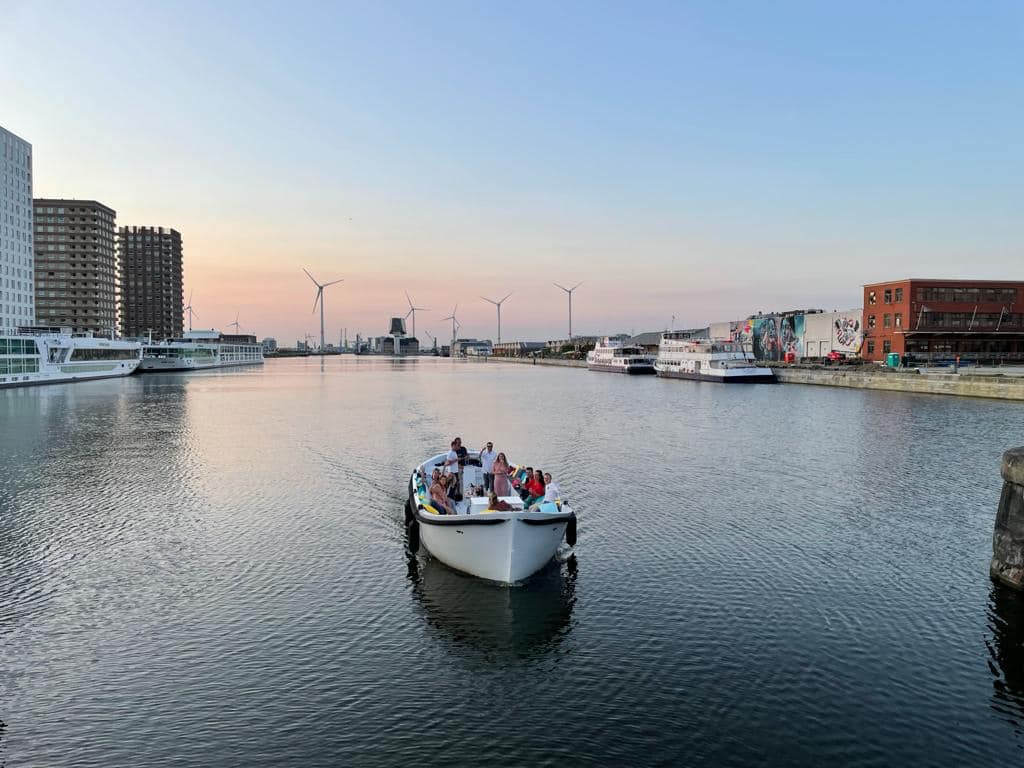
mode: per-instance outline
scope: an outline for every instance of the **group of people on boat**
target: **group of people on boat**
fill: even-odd
[[[473,493],[487,494],[489,502],[488,509],[496,511],[510,511],[514,506],[502,498],[518,493],[527,509],[536,504],[558,501],[561,489],[552,479],[551,474],[531,467],[526,468],[525,473],[518,471],[513,474],[512,468],[503,452],[495,452],[493,443],[488,441],[478,454],[483,473],[483,488],[473,488]],[[468,451],[463,445],[460,436],[451,440],[450,449],[441,467],[436,467],[432,473],[429,490],[432,501],[442,514],[455,514],[455,503],[462,499],[464,470],[468,457]]]

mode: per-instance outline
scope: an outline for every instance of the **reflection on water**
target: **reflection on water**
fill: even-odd
[[[993,674],[993,705],[996,710],[1006,714],[1015,725],[1024,717],[1024,593],[1010,589],[994,581],[990,595],[988,611],[988,625],[990,637],[985,640],[990,657],[989,666]]]
[[[576,597],[577,563],[573,554],[564,562],[554,561],[521,585],[514,587],[496,585],[454,571],[431,556],[409,556],[408,577],[413,586],[412,594],[428,622],[446,640],[456,645],[471,648],[497,658],[506,657],[527,658],[552,649],[568,635]]]

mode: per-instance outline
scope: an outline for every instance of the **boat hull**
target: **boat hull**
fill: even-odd
[[[656,371],[653,365],[642,365],[618,366],[596,363],[588,363],[589,370],[597,371],[618,373],[632,375],[654,375]]]
[[[4,381],[4,377],[0,377],[0,388],[8,388],[77,382],[124,377],[132,374],[137,369],[137,361],[125,361],[115,368],[105,371],[80,371],[64,373],[41,373],[23,374],[18,381],[11,377],[10,381]]]
[[[220,362],[208,364],[195,362],[191,363],[186,360],[163,359],[157,358],[143,358],[139,368],[140,372],[165,372],[201,370],[240,366],[263,365],[263,360]]]
[[[440,516],[418,511],[417,518],[420,524],[420,541],[432,556],[454,569],[488,580],[508,584],[520,582],[539,570],[553,558],[565,534],[569,518],[539,513],[528,517],[490,513],[486,517],[472,516]]]
[[[777,383],[774,373],[769,370],[765,373],[745,373],[733,375],[718,376],[684,371],[672,371],[658,370],[657,375],[662,378],[681,379],[722,383]]]

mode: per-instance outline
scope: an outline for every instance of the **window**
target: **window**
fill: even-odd
[[[888,340],[883,340],[883,354],[887,354],[891,352],[891,341],[887,339]]]
[[[892,315],[888,313],[883,315],[883,328],[892,328]]]
[[[872,290],[868,292],[868,304],[872,306],[876,304],[876,292]]]
[[[902,313],[895,313],[894,318],[894,324],[896,328],[902,328]]]
[[[895,303],[899,303],[903,301],[903,294],[904,296],[903,288],[895,288]]]
[[[875,350],[875,340],[867,340],[867,351],[869,355],[874,354]]]
[[[884,300],[883,298],[885,304],[892,304],[892,289],[885,289],[884,292]]]
[[[869,328],[875,328],[876,324],[876,315],[869,315],[868,317],[867,324]]]

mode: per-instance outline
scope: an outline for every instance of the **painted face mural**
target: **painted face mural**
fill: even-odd
[[[838,345],[849,349],[854,352],[859,352],[862,341],[861,326],[859,318],[851,317],[840,317],[834,322],[835,337]]]

